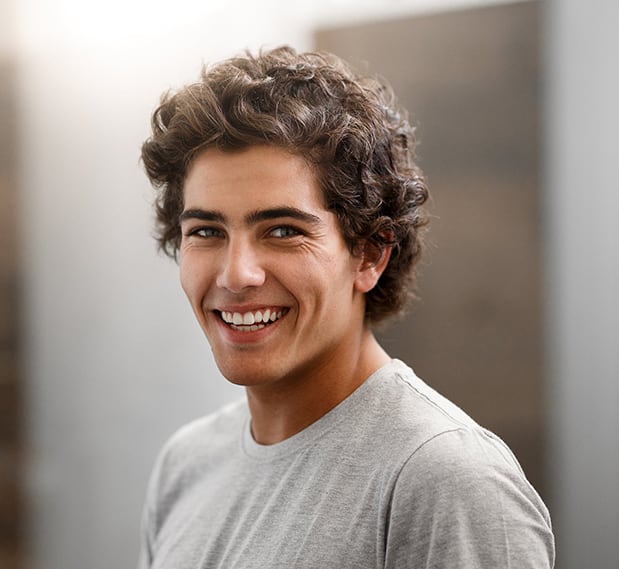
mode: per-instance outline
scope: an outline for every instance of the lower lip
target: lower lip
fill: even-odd
[[[285,317],[284,316],[260,329],[249,331],[235,329],[227,324],[217,315],[215,315],[220,329],[225,339],[230,342],[236,344],[254,344],[262,341],[271,334],[279,327],[280,323]]]

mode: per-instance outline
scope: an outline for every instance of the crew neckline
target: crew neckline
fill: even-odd
[[[327,434],[340,420],[350,412],[354,413],[354,407],[362,405],[363,396],[373,385],[391,372],[395,372],[406,364],[396,359],[391,359],[368,377],[360,386],[341,402],[313,423],[301,431],[282,441],[271,445],[264,445],[256,442],[251,432],[251,416],[248,412],[244,422],[241,442],[243,453],[255,460],[269,461],[295,453]]]

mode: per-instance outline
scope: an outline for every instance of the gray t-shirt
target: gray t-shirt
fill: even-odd
[[[506,445],[419,379],[404,363],[394,359],[374,374],[349,397],[307,429],[280,443],[264,447],[252,440],[248,407],[244,400],[186,426],[173,436],[160,454],[151,479],[144,514],[144,532],[140,567],[155,569],[403,569],[552,568],[554,561],[554,545],[548,512]]]

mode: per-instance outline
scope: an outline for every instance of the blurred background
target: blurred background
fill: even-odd
[[[1,0],[0,21],[0,569],[96,569],[136,566],[141,506],[150,469],[161,443],[180,425],[244,394],[221,377],[179,286],[176,265],[157,254],[152,236],[152,194],[139,163],[139,147],[149,132],[149,116],[163,91],[196,80],[201,65],[250,49],[288,43],[300,49],[326,48],[390,79],[418,127],[420,160],[429,178],[434,218],[419,291],[421,298],[406,319],[379,333],[387,349],[512,445],[528,475],[551,509],[557,537],[558,569],[611,569],[619,558],[619,292],[619,183],[617,179],[619,100],[619,5],[613,0],[484,1],[448,0],[307,0],[150,1]]]

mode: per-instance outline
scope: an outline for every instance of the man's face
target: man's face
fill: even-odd
[[[335,215],[324,207],[322,193],[314,173],[303,159],[275,147],[260,146],[229,154],[210,148],[199,154],[189,169],[184,188],[185,207],[181,219],[182,240],[180,260],[181,282],[200,324],[208,338],[220,371],[232,382],[248,386],[307,379],[334,363],[344,361],[358,345],[364,326],[364,283],[360,259],[352,256],[344,241]]]

